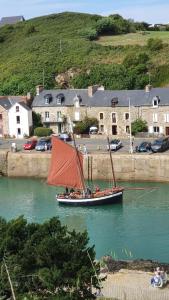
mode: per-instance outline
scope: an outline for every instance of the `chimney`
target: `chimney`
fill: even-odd
[[[39,85],[37,86],[36,87],[36,94],[37,96],[42,92],[44,88],[43,85]]]
[[[149,84],[145,86],[145,92],[147,93],[151,91],[152,87],[153,86]]]
[[[91,97],[93,96],[95,92],[99,89],[99,86],[97,85],[92,85],[94,86],[89,86],[88,89],[88,96]]]

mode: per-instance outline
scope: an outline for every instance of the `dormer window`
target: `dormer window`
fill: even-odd
[[[158,96],[154,97],[152,101],[153,107],[158,107],[159,105],[160,100]]]
[[[118,97],[114,97],[111,101],[111,106],[114,107],[118,104]]]
[[[45,103],[46,105],[50,104],[50,103],[52,100],[52,95],[51,94],[47,94],[43,97],[45,98]]]
[[[65,98],[64,94],[61,93],[56,96],[56,101],[57,105],[62,105],[62,103],[65,99]]]
[[[81,96],[80,95],[76,95],[76,97],[74,99],[74,104],[76,108],[79,108],[80,107],[80,103],[82,100]]]

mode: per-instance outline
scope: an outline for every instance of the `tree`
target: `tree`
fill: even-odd
[[[147,127],[147,123],[146,121],[141,119],[142,118],[140,118],[136,119],[133,123],[132,121],[131,127],[131,130],[133,135],[137,134],[139,132],[147,132],[148,128]]]
[[[33,111],[32,111],[33,125],[34,130],[36,127],[42,127],[43,125],[41,121],[41,115],[40,114]]]
[[[81,233],[77,233],[74,231],[68,231],[67,226],[61,226],[59,219],[55,217],[43,224],[39,224],[33,223],[29,225],[23,217],[19,217],[18,219],[7,222],[3,219],[0,219],[0,227],[1,231],[0,240],[0,266],[1,270],[0,281],[0,297],[11,298],[11,292],[3,262],[4,257],[9,270],[12,281],[15,288],[15,292],[17,296],[31,294],[38,297],[41,299],[50,299],[55,296],[58,296],[58,299],[72,299],[76,300],[85,299],[94,299],[91,290],[91,278],[94,287],[98,287],[97,275],[99,274],[99,266],[95,261],[95,256],[94,247],[89,247],[87,232]]]
[[[97,128],[98,124],[98,120],[95,118],[84,117],[86,118],[82,121],[77,122],[75,127],[74,128],[74,133],[79,134],[88,134],[89,132],[89,128],[92,126],[96,126]]]

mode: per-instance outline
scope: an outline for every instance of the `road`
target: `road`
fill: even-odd
[[[84,144],[86,146],[87,150],[88,153],[97,151],[102,152],[107,152],[107,140],[102,138],[96,139],[98,138],[92,139],[94,138],[78,138],[77,137],[76,142],[77,147],[83,151]],[[19,151],[23,151],[26,152],[23,149],[23,144],[25,143],[26,139],[0,139],[0,149],[6,149],[10,150],[12,142],[15,142]],[[130,147],[130,145],[129,138],[125,139],[121,139],[123,146],[123,147],[116,152],[120,153],[129,153]],[[136,146],[140,144],[143,140],[144,139],[138,138],[134,140],[133,148],[135,149]],[[73,142],[69,142],[69,143],[73,145]],[[169,153],[169,151],[164,152],[167,153]]]

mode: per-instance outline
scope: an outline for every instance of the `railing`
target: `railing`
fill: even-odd
[[[65,116],[59,116],[61,117],[53,116],[49,116],[51,117],[46,118],[48,117],[43,117],[42,120],[43,123],[64,123],[66,120]]]

